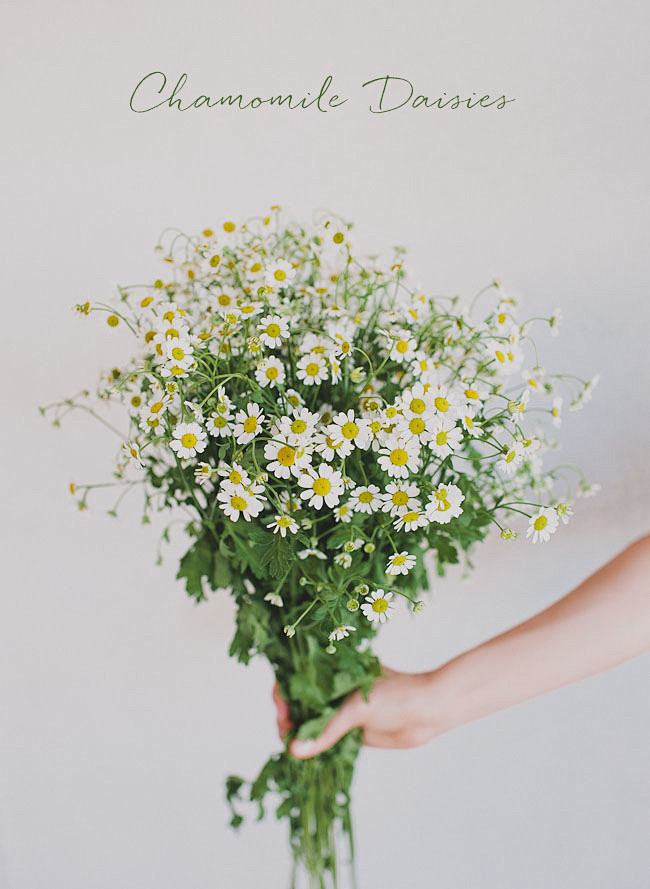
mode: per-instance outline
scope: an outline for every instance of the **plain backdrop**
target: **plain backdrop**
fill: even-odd
[[[0,886],[4,889],[285,889],[289,866],[285,832],[272,818],[235,836],[228,828],[222,785],[227,773],[253,774],[279,743],[274,730],[270,671],[260,662],[245,669],[226,658],[234,612],[225,597],[194,608],[173,575],[185,542],[177,532],[160,567],[153,567],[160,524],[141,529],[135,502],[116,521],[105,514],[113,501],[98,496],[87,513],[77,513],[67,483],[105,479],[119,442],[85,415],[73,415],[56,431],[38,415],[36,406],[76,392],[129,354],[127,332],[73,316],[74,302],[110,299],[115,284],[152,280],[158,268],[151,248],[167,224],[195,231],[230,218],[240,221],[278,202],[299,219],[324,206],[357,221],[358,242],[370,252],[404,244],[422,285],[434,292],[472,294],[497,274],[534,315],[564,307],[563,336],[538,338],[547,365],[603,380],[588,408],[566,416],[559,459],[580,463],[603,492],[578,504],[574,521],[543,548],[493,539],[476,553],[473,577],[434,581],[428,609],[416,618],[401,614],[382,631],[380,655],[396,669],[427,669],[547,606],[649,527],[648,472],[648,31],[647,3],[624,0],[404,2],[395,5],[334,0],[328,4],[148,0],[89,3],[2,0],[2,217],[3,579],[0,603]],[[454,732],[411,752],[365,751],[360,761],[354,792],[360,887],[427,889],[639,889],[650,884],[648,853],[648,657]],[[350,102],[334,113],[268,110],[131,113],[127,98],[140,77],[152,70],[189,74],[188,93],[316,91],[327,73]],[[517,99],[503,111],[407,110],[372,116],[360,83],[387,74],[408,77],[420,93],[505,92]]]

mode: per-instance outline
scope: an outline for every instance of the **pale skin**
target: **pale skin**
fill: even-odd
[[[407,748],[422,745],[449,730],[608,669],[650,649],[650,534],[635,542],[555,604],[534,617],[429,672],[409,674],[383,667],[383,676],[376,681],[366,703],[358,692],[348,697],[317,739],[309,741],[292,740],[288,748],[295,757],[306,759],[329,748],[350,729],[361,727],[365,745],[384,748]],[[281,698],[276,685],[274,692],[279,733],[284,736],[292,727],[287,703]]]

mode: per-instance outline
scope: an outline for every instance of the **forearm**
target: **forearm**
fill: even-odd
[[[442,709],[444,728],[452,728],[610,668],[650,648],[650,537],[646,537],[628,548],[557,603],[524,623],[462,655],[428,675],[433,705]]]

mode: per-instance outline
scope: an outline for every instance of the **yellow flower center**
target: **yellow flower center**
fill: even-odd
[[[235,225],[232,221],[228,221],[223,224],[223,228],[226,232],[231,233],[236,230],[235,229]]]
[[[499,324],[504,324],[506,320],[506,314],[502,312],[498,314],[497,319]]]
[[[387,419],[392,419],[396,417],[397,413],[397,409],[393,406],[390,406],[392,407],[387,408],[385,414]]]
[[[242,511],[246,509],[247,504],[245,499],[238,495],[234,495],[231,499],[231,505],[234,509],[238,511]]]
[[[172,349],[171,353],[172,357],[176,360],[182,360],[185,356],[184,350],[177,346]]]
[[[505,458],[505,463],[510,463],[514,460],[516,456],[516,452],[514,450],[510,450],[507,454]]]
[[[319,372],[320,367],[318,363],[314,362],[310,362],[305,369],[307,375],[313,377],[317,376]]]
[[[182,435],[180,440],[182,445],[186,448],[191,448],[195,446],[197,442],[197,436],[192,433],[186,433]]]
[[[225,307],[230,305],[232,300],[230,296],[226,293],[222,293],[218,296],[218,300],[219,305]]]
[[[177,376],[183,376],[185,372],[183,367],[177,366],[172,366],[171,371],[172,375]]]
[[[393,505],[398,506],[402,506],[406,504],[408,500],[408,496],[406,492],[402,491],[395,491],[392,496],[392,501]]]
[[[397,448],[392,450],[390,454],[390,460],[393,465],[398,466],[405,466],[408,460],[408,456],[407,451],[401,448]]]
[[[377,613],[382,613],[386,611],[388,607],[388,602],[385,598],[381,597],[374,600],[372,606],[372,610]]]
[[[425,422],[421,418],[417,417],[412,419],[409,423],[409,430],[415,435],[420,435],[425,429]]]
[[[425,410],[425,403],[423,399],[417,398],[413,398],[410,405],[410,410],[414,413],[418,414],[422,414]]]
[[[545,528],[548,523],[547,517],[543,516],[538,516],[534,523],[534,529],[539,531]]]
[[[170,329],[169,327],[165,333],[165,335],[166,339],[179,338],[179,332],[176,328],[170,327]]]
[[[262,267],[260,263],[256,261],[251,267],[250,271],[254,274],[255,274],[261,271]]]
[[[280,326],[276,323],[271,323],[266,327],[266,332],[269,337],[276,338],[280,335]]]
[[[401,354],[405,354],[408,350],[408,342],[403,340],[399,340],[396,344],[395,349]]]
[[[290,427],[292,432],[293,433],[298,435],[304,433],[307,427],[307,425],[305,421],[299,418],[294,420],[293,420]]]
[[[277,521],[277,525],[281,528],[286,528],[290,526],[292,521],[290,517],[285,516],[281,516]]]
[[[393,565],[398,566],[404,564],[406,560],[406,556],[402,555],[397,555],[393,557],[392,561]]]
[[[368,503],[372,502],[373,498],[373,494],[368,491],[363,491],[359,496],[359,501],[363,503]]]
[[[331,483],[327,478],[320,478],[315,479],[312,486],[314,493],[318,495],[323,497],[327,495],[331,490]]]
[[[335,443],[329,434],[326,438],[326,443],[331,449],[335,450],[339,448],[341,446],[342,442]]]
[[[137,407],[139,407],[141,403],[141,397],[137,395],[136,395],[132,397],[131,402],[132,406]]]
[[[109,315],[107,319],[107,323],[109,326],[114,327],[118,325],[119,324],[119,320],[118,316],[114,315]]]
[[[157,413],[161,411],[165,404],[161,401],[157,401],[150,406],[150,412],[153,413]]]
[[[216,268],[219,265],[221,257],[217,253],[210,258],[209,263],[212,268]]]
[[[240,310],[243,316],[251,313],[255,311],[255,307],[253,305],[247,304],[240,307]]]
[[[341,232],[337,232],[333,235],[332,241],[336,244],[341,244],[344,240],[344,234]]]
[[[278,374],[278,370],[276,366],[271,366],[266,369],[266,377],[271,380],[277,378]]]
[[[440,446],[447,444],[448,440],[448,435],[446,431],[441,431],[436,434],[436,444]]]
[[[450,406],[448,400],[443,397],[439,396],[435,398],[434,403],[437,410],[441,412],[447,412]]]
[[[495,351],[495,356],[500,363],[504,363],[505,361],[505,357],[502,351],[498,350]]]
[[[292,466],[295,461],[295,450],[287,446],[282,446],[279,450],[277,454],[277,459],[280,464],[284,466]]]
[[[213,425],[217,428],[223,428],[228,424],[225,418],[221,416],[218,416],[213,419]]]
[[[341,429],[342,434],[346,439],[350,440],[355,438],[359,431],[359,428],[357,424],[351,421],[344,423]]]
[[[464,391],[466,398],[474,400],[478,399],[478,392],[471,388],[469,388]]]
[[[286,272],[282,269],[276,269],[273,274],[274,278],[279,282],[284,281],[286,278]]]
[[[229,472],[228,477],[230,482],[234,484],[240,484],[242,481],[242,475],[237,470],[233,469]]]
[[[402,516],[402,521],[406,524],[411,523],[417,521],[419,516],[418,512],[414,511],[409,511]]]
[[[254,432],[257,428],[257,417],[250,416],[245,419],[243,425],[244,431],[248,434]]]

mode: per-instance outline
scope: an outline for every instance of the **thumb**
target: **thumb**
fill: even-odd
[[[354,698],[345,701],[341,707],[330,720],[319,737],[312,740],[304,740],[294,739],[289,746],[289,752],[294,756],[301,759],[309,758],[321,753],[331,747],[344,735],[353,728],[359,725],[359,715]]]

